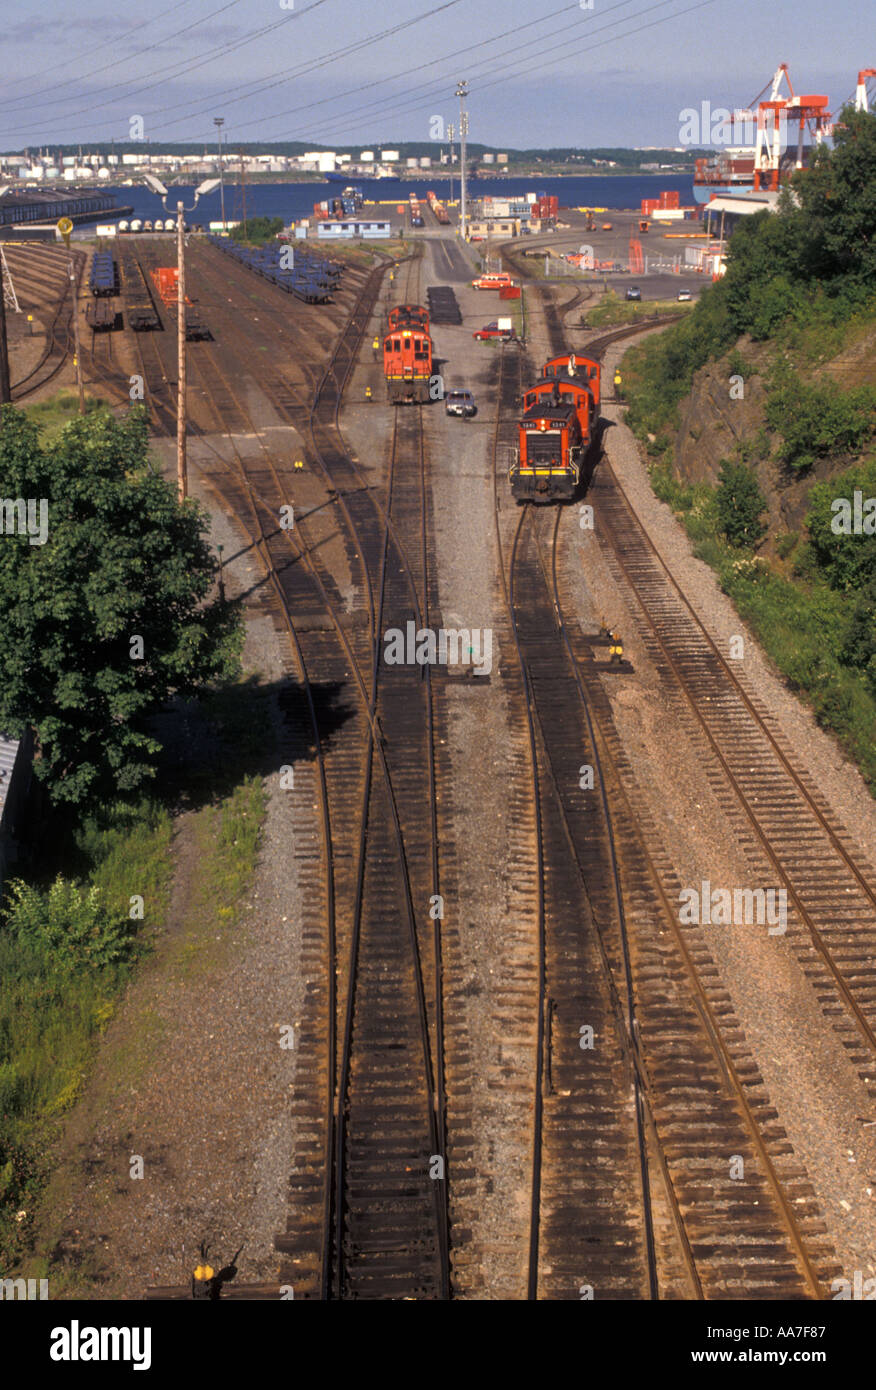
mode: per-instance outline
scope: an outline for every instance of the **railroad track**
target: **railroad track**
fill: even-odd
[[[233,439],[234,429],[259,437],[239,387],[211,348],[191,355],[192,387],[207,394],[212,412],[234,444],[231,481],[227,460],[210,469],[208,481],[246,523],[290,631],[294,627],[299,686],[290,693],[290,707],[307,712],[308,756],[317,762],[327,876],[304,901],[316,905],[305,924],[306,971],[313,990],[299,1045],[319,1057],[330,1047],[316,1086],[303,1088],[297,1106],[302,1142],[295,1161],[290,1229],[276,1240],[297,1297],[448,1297],[449,1278],[440,921],[429,918],[429,903],[439,891],[434,733],[430,679],[418,668],[385,668],[381,659],[383,629],[415,614],[418,625],[428,621],[431,583],[426,464],[420,410],[396,420],[385,503],[380,504],[346,449],[337,427],[338,406],[379,289],[378,273],[358,299],[309,407],[310,453],[334,494],[365,599],[353,623],[305,519],[286,534],[276,523],[278,508],[290,496],[280,461],[259,441],[260,463],[244,458]],[[328,723],[319,693],[328,689],[338,692],[331,717],[357,721],[333,753],[323,748]],[[265,384],[279,412],[301,424],[301,401],[269,377]]]
[[[645,532],[608,460],[603,458],[587,492],[598,515],[597,531],[612,571],[637,618],[644,644],[664,682],[673,691],[686,729],[705,758],[709,780],[726,815],[747,844],[757,882],[785,889],[790,907],[787,937],[829,1020],[871,1097],[876,1097],[876,873],[822,795],[738,666],[720,651]],[[640,331],[645,325],[634,325],[590,342],[588,352],[600,353],[611,343]],[[556,351],[562,346],[562,327],[556,314],[549,321]]]
[[[595,474],[590,493],[610,565],[635,614],[648,654],[678,702],[685,726],[704,758],[709,778],[724,811],[747,844],[757,881],[786,889],[789,907],[787,936],[830,1021],[873,1098],[876,1091],[876,874],[796,757],[760,698],[708,633],[643,530],[612,467],[604,460]]]
[[[502,568],[526,723],[539,879],[539,933],[542,982],[539,991],[539,1062],[534,1108],[529,1297],[576,1297],[588,1284],[598,1297],[818,1297],[837,1267],[805,1174],[795,1163],[707,952],[683,939],[676,917],[677,889],[644,807],[630,800],[622,772],[627,771],[602,682],[585,638],[566,623],[557,565],[559,527],[571,524],[567,507],[544,512],[525,506]],[[606,1053],[590,1077],[584,1073],[578,1029],[596,1017]],[[726,1163],[730,1152],[743,1158],[745,1183],[730,1181]],[[663,1220],[655,1237],[651,1196],[671,1215],[672,1240]],[[639,325],[600,337],[587,353],[602,352],[610,342],[640,330]],[[548,318],[554,352],[562,348],[559,320]],[[594,768],[594,789],[580,788],[579,771]],[[627,1085],[609,1084],[609,1059]],[[592,1138],[597,1133],[606,1140],[597,1162]],[[510,405],[517,393],[504,382],[500,393]],[[619,1258],[612,1260],[611,1238],[618,1240]],[[497,512],[497,545],[504,552]]]
[[[20,269],[15,264],[14,248],[7,248],[11,270],[22,308],[44,309],[47,300],[53,305],[44,348],[38,360],[29,372],[11,385],[12,403],[25,399],[55,379],[65,365],[71,350],[73,336],[71,290],[67,270],[69,255],[52,248],[39,248],[43,253],[34,264],[34,254],[38,248],[28,247],[29,256]],[[86,260],[85,252],[70,251],[75,267],[75,298],[77,304]]]

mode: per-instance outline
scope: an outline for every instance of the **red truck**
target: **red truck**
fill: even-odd
[[[491,322],[473,333],[473,337],[480,342],[492,339],[498,339],[502,341],[513,341],[516,336],[512,321],[506,318]]]

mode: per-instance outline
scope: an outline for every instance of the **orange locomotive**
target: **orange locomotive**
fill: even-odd
[[[389,403],[426,402],[430,400],[430,388],[433,372],[433,350],[429,330],[429,313],[424,306],[413,304],[394,306],[388,317],[388,329],[383,341],[383,362]]]
[[[573,498],[580,482],[585,460],[594,443],[600,408],[600,365],[592,360],[567,354],[552,359],[543,365],[540,379],[525,391],[522,398],[523,413],[518,423],[518,447],[509,471],[512,493],[516,498],[539,502]]]

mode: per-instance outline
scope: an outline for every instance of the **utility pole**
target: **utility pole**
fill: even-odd
[[[450,123],[447,128],[449,147],[450,177],[450,191],[449,202],[453,203],[453,168],[454,154],[453,145],[455,134],[454,124]]]
[[[78,288],[72,255],[69,262],[69,272],[74,332],[74,348],[78,395],[78,413],[82,416],[85,412],[85,406],[82,376],[78,304]]]
[[[456,93],[459,99],[460,111],[460,122],[459,126],[461,171],[461,204],[460,227],[462,238],[466,240],[467,230],[467,202],[466,179],[466,137],[468,133],[468,118],[464,103],[468,93],[468,86],[465,80],[458,82]]]
[[[186,288],[185,261],[185,206],[181,200],[176,203],[177,223],[178,291],[177,296],[178,338],[177,441],[178,498],[181,503],[187,496],[186,405]],[[161,197],[164,210],[168,212],[168,190],[156,177],[147,174],[144,179],[152,191]],[[218,180],[204,180],[195,190],[194,202],[189,211],[195,211],[200,197],[215,191]]]
[[[186,320],[184,203],[180,200],[177,204],[178,305],[178,388],[177,411],[177,453],[178,497],[181,502],[187,498],[186,406]]]
[[[242,218],[243,230],[243,237],[245,242],[247,235],[246,189],[246,178],[245,153],[241,149],[240,154],[241,188]]]
[[[68,217],[61,217],[56,224],[69,254],[68,266],[74,334],[74,362],[76,369],[78,396],[78,413],[82,416],[85,412],[85,404],[82,378],[78,306],[78,289],[73,256],[70,250],[70,240],[73,229],[73,223]]]
[[[219,170],[221,214],[223,233],[226,229],[224,197],[223,165],[222,150],[222,127],[225,123],[224,118],[213,117],[213,121],[217,128],[217,136],[219,159]]]
[[[5,265],[5,257],[0,256],[0,405],[11,403],[11,392],[8,353],[6,319],[5,296],[6,291],[3,276]]]

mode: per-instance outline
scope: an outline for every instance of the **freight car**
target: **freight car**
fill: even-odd
[[[112,297],[118,292],[118,280],[116,264],[110,251],[95,251],[92,261],[90,272],[90,291],[94,297]]]
[[[433,370],[433,346],[428,330],[428,311],[421,305],[397,306],[390,314],[388,330],[383,339],[383,361],[388,400],[393,404],[426,402],[430,400],[430,387]],[[400,316],[403,309],[414,316],[404,321]],[[393,314],[397,320],[393,326]]]
[[[120,248],[120,277],[125,299],[129,326],[134,332],[157,330],[162,328],[161,320],[157,311],[154,300],[138,259],[130,243],[125,243]]]
[[[518,422],[518,442],[509,472],[512,494],[519,499],[541,502],[571,499],[580,485],[585,460],[595,444],[597,423],[600,410],[600,366],[596,361],[567,354],[552,359],[543,365],[541,377],[522,394],[522,416]]]

